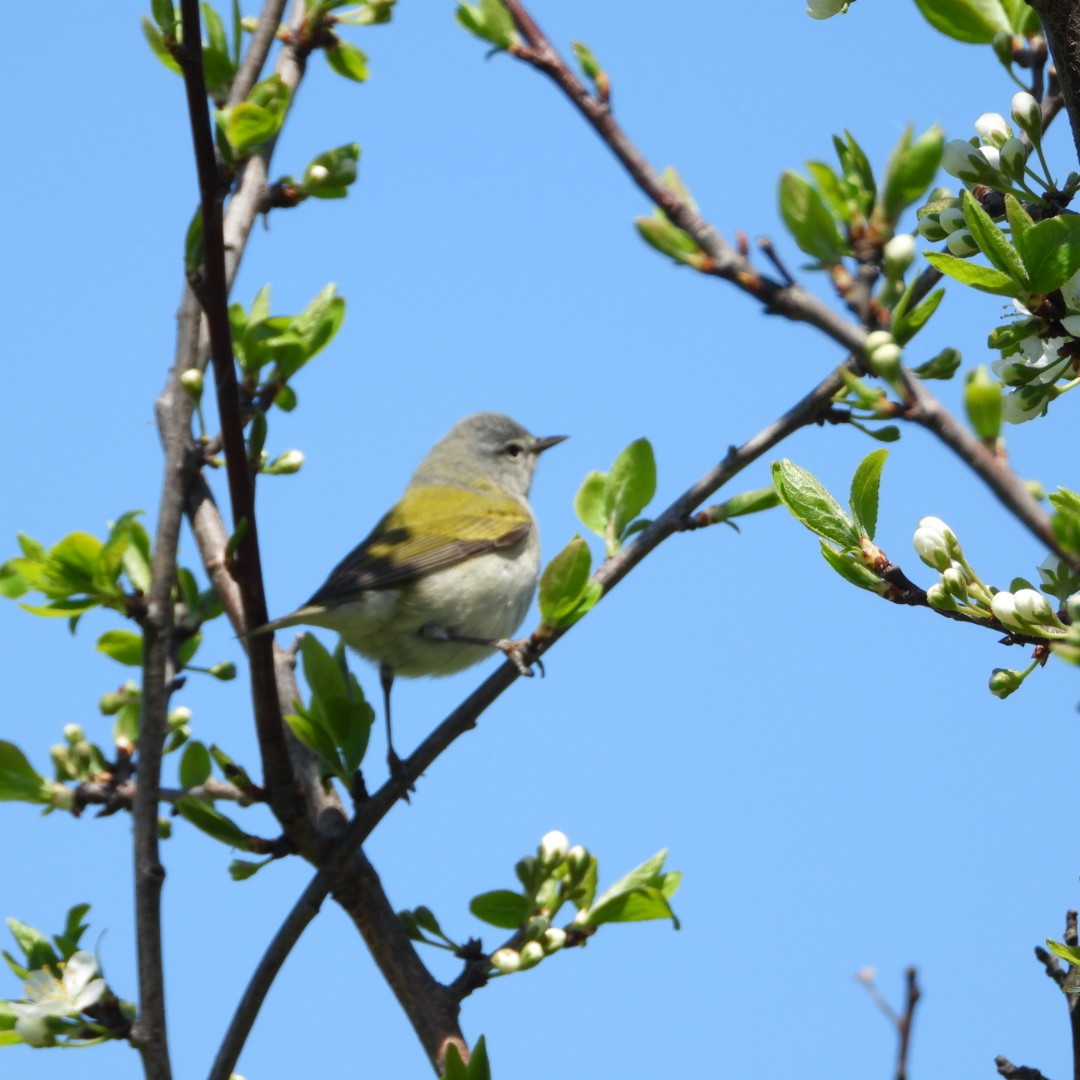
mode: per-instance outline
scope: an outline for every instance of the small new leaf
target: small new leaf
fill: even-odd
[[[810,530],[843,548],[859,547],[859,533],[854,523],[827,490],[813,475],[785,458],[773,463],[772,470],[774,484],[782,502],[787,506],[790,512]]]
[[[876,529],[879,500],[880,479],[888,451],[883,448],[869,453],[859,465],[853,477],[850,498],[850,505],[856,526],[860,530],[860,534],[872,540]]]
[[[508,890],[494,890],[476,896],[470,901],[469,910],[476,917],[487,923],[506,930],[516,930],[526,921],[530,914],[530,904],[528,898],[522,894]]]

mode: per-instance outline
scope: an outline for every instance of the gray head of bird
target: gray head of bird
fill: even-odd
[[[471,414],[460,421],[431,449],[414,474],[408,486],[445,485],[481,492],[497,492],[523,501],[527,498],[539,455],[545,450],[564,440],[567,436],[536,437],[507,415],[491,412]]]

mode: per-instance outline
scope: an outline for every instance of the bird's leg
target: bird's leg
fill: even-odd
[[[381,663],[379,670],[380,681],[383,692],[388,751],[387,752],[387,762],[391,777],[395,779],[401,777],[403,771],[401,760],[393,749],[392,738],[390,702],[390,694],[394,679],[394,670],[389,664]],[[408,790],[416,790],[410,782]],[[407,793],[404,798],[408,801]]]
[[[420,629],[421,635],[431,640],[475,645],[500,650],[515,666],[519,674],[526,677],[531,677],[535,674],[531,669],[532,664],[536,665],[544,676],[544,668],[540,659],[530,657],[533,643],[530,638],[513,640],[509,639],[494,640],[457,634],[437,624],[429,624]]]

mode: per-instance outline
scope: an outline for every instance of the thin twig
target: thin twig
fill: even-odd
[[[691,205],[665,184],[614,120],[608,107],[592,97],[537,25],[520,0],[504,0],[527,45],[512,46],[509,52],[547,75],[558,85],[617,157],[646,196],[656,203],[675,224],[690,233],[715,264],[711,271],[763,302],[767,310],[817,327],[850,352],[860,355],[867,335],[861,327],[851,324],[797,284],[783,284],[764,278],[702,218]],[[1045,514],[1013,472],[956,422],[918,379],[911,379],[915,406],[908,418],[931,430],[983,479],[1003,504],[1023,522],[1043,544],[1080,570],[1080,559],[1061,550]],[[917,284],[922,289],[933,287],[934,274],[926,272]]]
[[[242,598],[246,629],[267,621],[252,479],[247,459],[228,312],[229,285],[222,211],[223,191],[206,98],[201,49],[180,49],[199,185],[204,253],[204,282],[200,297],[208,329],[234,526],[244,529],[236,549],[236,576]],[[271,640],[258,637],[248,644],[254,712],[267,789],[275,812],[284,825],[304,816],[302,801],[297,796],[279,708]],[[180,0],[186,41],[200,41],[199,0]]]

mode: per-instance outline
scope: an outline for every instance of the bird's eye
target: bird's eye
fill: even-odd
[[[510,457],[515,458],[523,452],[523,448],[520,444],[514,443],[510,443],[505,447],[504,452]]]

